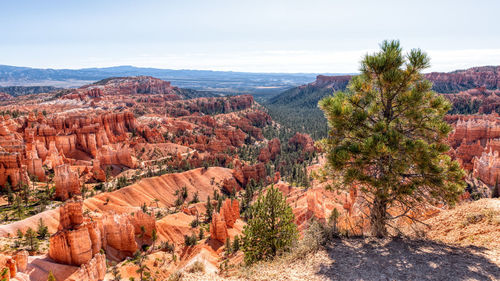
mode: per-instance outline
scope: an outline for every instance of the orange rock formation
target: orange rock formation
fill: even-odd
[[[214,212],[212,216],[212,220],[210,226],[210,235],[211,239],[219,241],[225,243],[228,236],[228,228],[232,228],[239,217],[239,204],[237,200],[226,199],[223,204],[221,208],[220,213]]]

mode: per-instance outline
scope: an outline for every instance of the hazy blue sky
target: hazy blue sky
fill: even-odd
[[[134,1],[122,0],[118,1],[92,0],[81,1],[21,0],[0,0],[0,64],[52,68],[72,68],[129,65],[179,69],[203,69],[266,72],[356,72],[362,55],[371,50],[376,50],[383,39],[399,39],[406,49],[420,47],[428,52],[432,59],[432,70],[447,71],[471,66],[500,64],[500,0],[441,1],[431,0],[405,1],[401,0],[333,1],[310,0],[306,1],[240,0],[227,1],[199,0],[160,1],[148,0]]]

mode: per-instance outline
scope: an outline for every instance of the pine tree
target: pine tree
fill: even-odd
[[[354,184],[361,186],[360,190],[368,202],[372,234],[379,237],[387,235],[387,225],[390,219],[405,216],[421,202],[431,199],[441,202],[453,203],[463,189],[463,172],[457,162],[451,160],[445,153],[449,150],[446,139],[451,129],[442,119],[452,106],[445,99],[431,91],[432,84],[423,77],[421,71],[429,66],[429,59],[425,53],[418,49],[414,49],[404,56],[399,41],[384,41],[381,45],[381,51],[371,55],[366,55],[362,62],[361,75],[354,77],[349,84],[349,92],[339,92],[320,101],[319,106],[324,112],[330,128],[329,137],[322,141],[323,148],[327,153],[328,164],[327,169],[333,179],[342,179],[335,188],[348,189]],[[388,210],[393,207],[399,207],[402,211],[400,215],[389,214]]]
[[[45,239],[48,235],[48,227],[44,224],[42,219],[40,217],[39,221],[37,233],[38,238],[41,239]]]
[[[199,231],[198,239],[201,240],[204,238],[204,229],[202,226]]]
[[[227,256],[231,254],[232,252],[231,242],[229,237],[226,238],[225,247],[225,255]]]
[[[154,251],[155,243],[157,241],[158,237],[156,228],[152,230],[152,234],[151,238],[152,242],[151,251]]]
[[[9,182],[8,181],[5,185],[5,188],[7,192],[7,196],[8,204],[11,205],[13,204],[14,200],[14,193],[12,191],[11,186]]]
[[[211,201],[210,196],[207,197],[206,210],[206,215],[207,221],[211,221],[212,217],[213,209],[214,209],[212,204]]]
[[[236,235],[233,241],[232,246],[232,252],[235,253],[240,249],[240,240],[238,235]]]
[[[298,238],[298,232],[297,227],[294,222],[294,216],[291,208],[287,203],[281,192],[276,188],[270,187],[265,195],[261,195],[255,203],[251,206],[252,217],[244,228],[243,233],[243,249],[245,256],[245,262],[248,264],[261,260],[273,258],[279,251],[287,251]]]
[[[37,251],[39,246],[39,240],[37,239],[35,231],[34,232],[32,228],[28,228],[25,234],[24,239],[24,244],[30,248],[28,249],[32,252]]]

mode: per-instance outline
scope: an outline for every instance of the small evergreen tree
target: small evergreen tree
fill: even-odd
[[[196,234],[193,233],[193,234],[189,236],[187,235],[184,236],[185,240],[185,246],[189,247],[192,246],[196,245],[197,241],[197,237]]]
[[[240,248],[240,239],[238,235],[236,235],[233,241],[232,246],[232,250],[235,254]]]
[[[7,196],[8,204],[11,205],[13,204],[14,200],[14,193],[12,191],[11,186],[9,182],[8,181],[5,185],[5,188],[7,192]]]
[[[33,252],[38,250],[39,246],[39,240],[37,239],[35,231],[31,228],[28,228],[25,234],[25,237],[24,244],[29,247],[29,251]]]
[[[152,234],[151,238],[152,242],[151,251],[154,251],[155,243],[157,241],[158,237],[156,228],[152,230]]]
[[[44,224],[42,219],[40,217],[39,221],[37,233],[38,238],[41,239],[45,239],[48,235],[48,227]]]
[[[206,210],[206,215],[207,221],[211,221],[212,217],[213,209],[214,211],[213,205],[212,205],[210,196],[207,197]]]
[[[204,228],[202,227],[200,227],[199,233],[198,237],[200,241],[201,240],[204,238]]]
[[[387,225],[391,219],[403,216],[412,219],[408,214],[423,201],[454,203],[464,188],[463,179],[464,173],[456,161],[452,161],[448,155],[447,137],[452,128],[442,119],[451,107],[445,98],[431,91],[432,84],[422,76],[421,71],[429,66],[429,59],[425,53],[418,49],[413,49],[407,55],[403,54],[399,41],[384,41],[381,45],[381,51],[371,55],[366,55],[361,64],[361,75],[352,78],[346,93],[339,92],[320,101],[319,106],[324,112],[330,128],[329,137],[322,141],[323,150],[327,152],[328,165],[326,169],[333,180],[341,179],[333,188],[340,189],[348,189],[354,184],[358,185],[368,205],[372,234],[378,237],[387,236]],[[395,207],[403,211],[399,214],[389,214],[388,210]]]
[[[261,260],[270,259],[277,255],[279,251],[287,251],[298,238],[298,232],[297,227],[294,222],[294,216],[291,207],[287,204],[285,199],[280,191],[272,186],[265,195],[261,195],[255,203],[251,206],[252,217],[244,228],[243,233],[243,249],[245,256],[245,262],[248,264]]]
[[[199,202],[199,196],[198,192],[195,192],[191,201],[189,202],[193,204],[194,204]]]
[[[225,247],[225,252],[226,256],[231,254],[232,252],[231,242],[229,237],[226,238]]]

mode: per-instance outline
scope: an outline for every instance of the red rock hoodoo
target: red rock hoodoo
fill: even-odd
[[[227,229],[233,227],[237,219],[239,219],[239,204],[238,200],[226,199],[221,207],[220,213],[214,212],[212,216],[212,220],[210,226],[210,238],[224,243],[228,237],[228,233]]]

